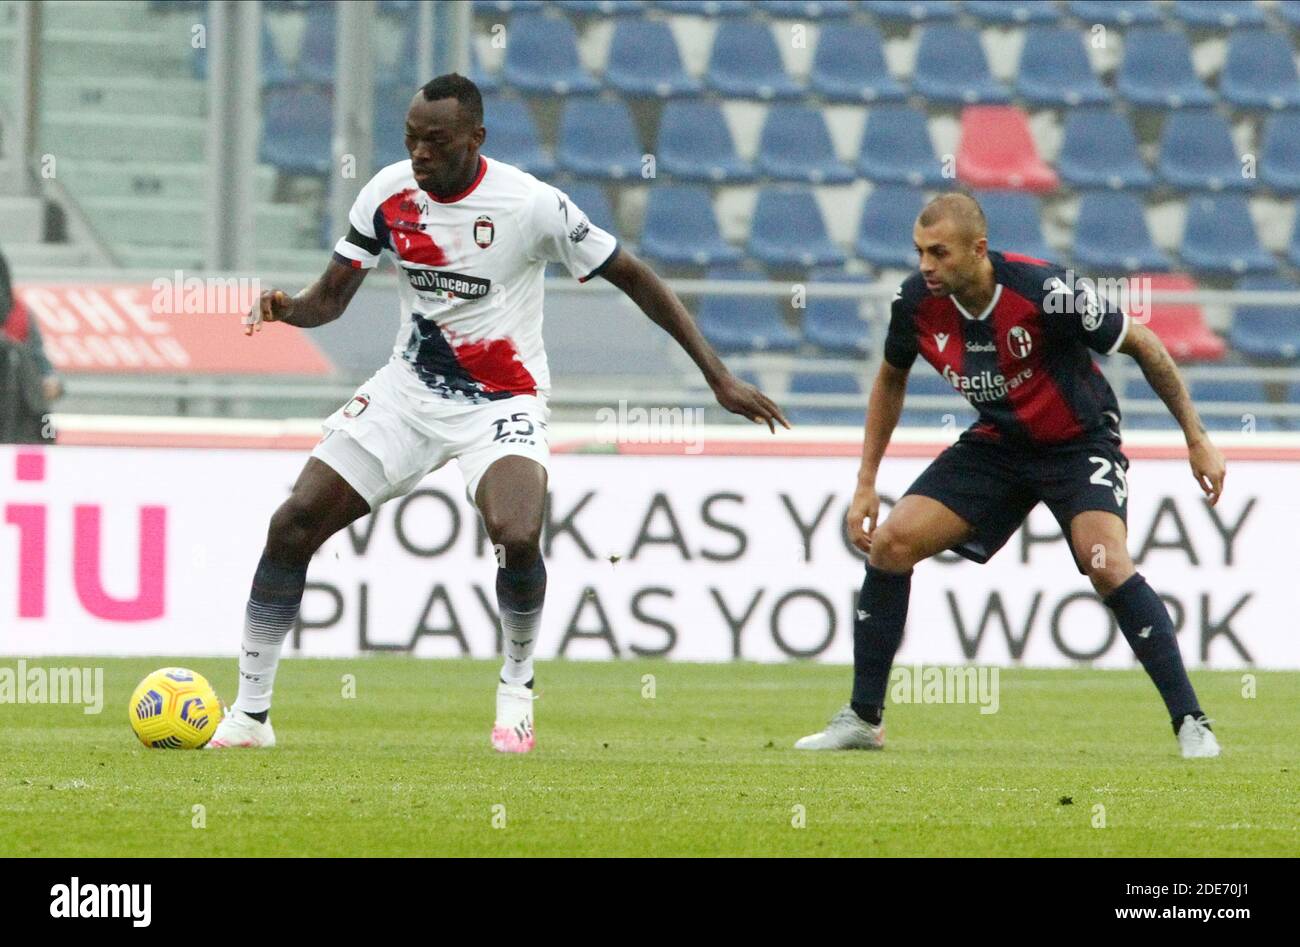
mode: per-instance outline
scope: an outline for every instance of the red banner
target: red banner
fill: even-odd
[[[335,367],[302,329],[282,324],[268,324],[250,338],[244,335],[241,319],[261,293],[255,280],[228,278],[182,279],[178,272],[175,277],[155,280],[153,284],[76,284],[30,283],[15,288],[38,323],[50,361],[60,372],[187,374],[262,374],[329,375]]]

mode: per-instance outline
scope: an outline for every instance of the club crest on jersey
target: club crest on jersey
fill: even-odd
[[[357,395],[345,405],[342,412],[344,417],[350,419],[355,418],[361,414],[368,406],[370,402],[369,395],[362,393]]]
[[[474,241],[478,247],[485,249],[492,244],[494,237],[494,224],[489,215],[481,215],[474,221],[473,230]]]
[[[943,352],[950,337],[948,333],[937,333],[933,336],[939,352]]]
[[[1029,332],[1021,326],[1016,325],[1008,333],[1008,347],[1013,354],[1022,359],[1028,356],[1032,348],[1032,338]]]

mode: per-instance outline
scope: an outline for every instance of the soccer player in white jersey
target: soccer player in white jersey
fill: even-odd
[[[248,335],[273,320],[309,329],[338,319],[383,250],[393,253],[401,273],[401,320],[392,358],[324,423],[325,432],[286,500],[273,515],[247,604],[238,696],[208,747],[271,747],[276,742],[269,718],[273,683],[284,639],[296,622],[310,557],[332,534],[414,488],[424,476],[455,458],[500,559],[496,587],[505,654],[498,687],[492,746],[502,752],[527,752],[535,746],[532,660],[547,579],[539,544],[547,486],[549,375],[541,335],[544,269],[548,260],[562,263],[581,282],[600,275],[623,291],[694,359],[723,408],[761,424],[788,426],[779,408],[758,389],[731,376],[675,295],[652,270],[589,220],[562,192],[511,166],[479,155],[486,136],[481,95],[472,81],[452,73],[438,77],[417,91],[406,116],[405,143],[411,158],[381,169],[362,189],[349,214],[349,228],[322,277],[295,296],[267,290],[244,321]]]

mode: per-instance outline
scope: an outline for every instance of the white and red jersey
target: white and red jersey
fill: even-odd
[[[374,268],[384,248],[393,253],[401,273],[400,324],[392,357],[411,384],[404,386],[414,398],[434,396],[477,403],[526,394],[547,397],[550,381],[542,334],[544,269],[547,262],[560,262],[581,282],[599,274],[619,251],[615,237],[597,227],[561,191],[510,165],[480,156],[478,173],[464,193],[443,199],[419,189],[408,159],[383,168],[363,188],[349,211],[350,233],[335,246],[334,259],[357,268]]]

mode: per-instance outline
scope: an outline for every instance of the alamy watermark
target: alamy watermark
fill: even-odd
[[[981,714],[995,714],[1000,707],[1000,673],[998,667],[976,666],[896,666],[890,672],[888,697],[890,702],[896,704],[979,704]]]
[[[0,704],[82,704],[84,715],[96,715],[102,712],[104,701],[104,669],[85,667],[54,667],[28,666],[25,659],[20,659],[15,667],[0,666]]]
[[[596,420],[599,428],[598,441],[609,444],[683,444],[685,454],[700,455],[704,449],[704,408],[630,407],[626,400],[620,400],[617,408],[603,407],[596,411]]]

